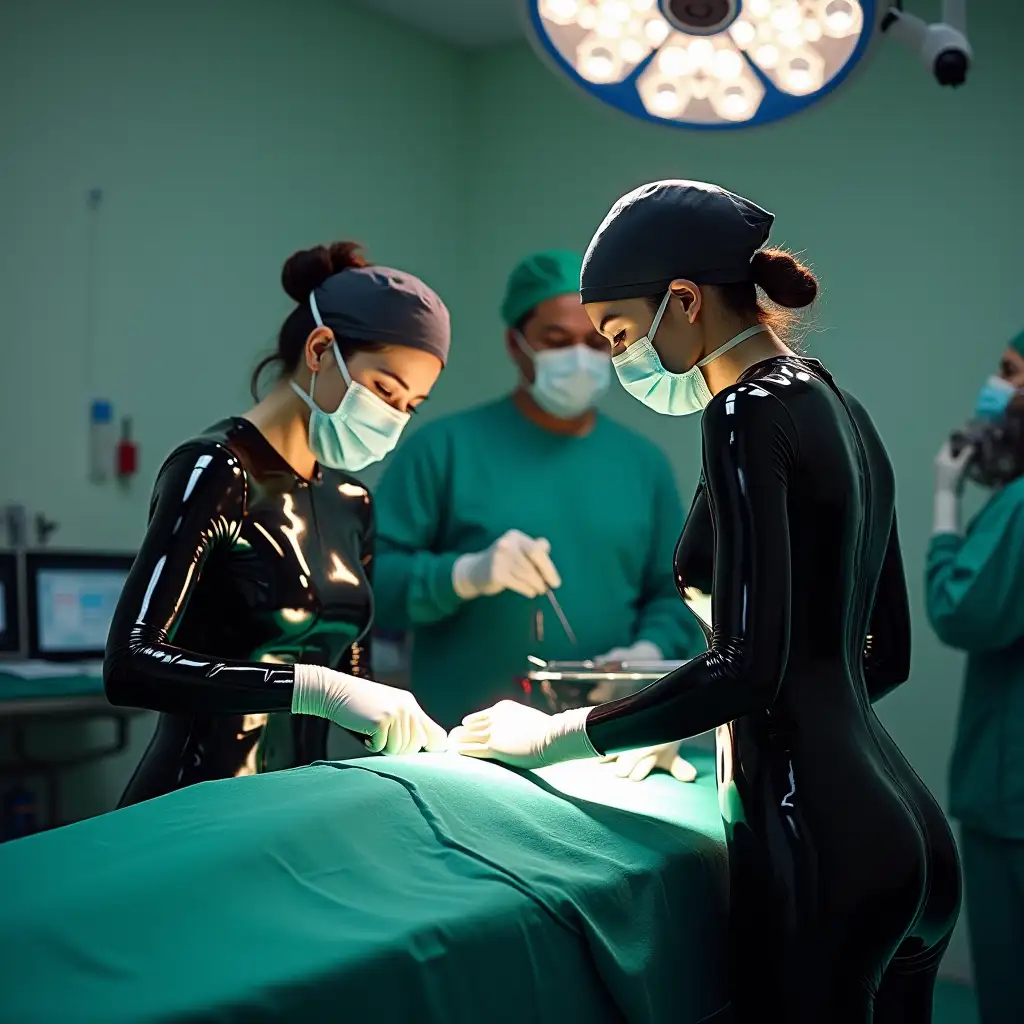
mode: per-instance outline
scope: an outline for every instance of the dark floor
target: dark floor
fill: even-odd
[[[933,1024],[978,1024],[978,1014],[974,998],[973,990],[966,986],[946,981],[940,981],[935,995]]]

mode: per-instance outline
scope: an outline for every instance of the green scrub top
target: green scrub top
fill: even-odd
[[[376,621],[384,630],[413,630],[412,687],[424,709],[448,729],[469,713],[501,699],[526,699],[514,681],[528,670],[527,656],[579,660],[645,639],[657,645],[667,659],[689,658],[705,649],[703,634],[674,587],[673,552],[684,518],[668,459],[651,441],[600,415],[591,433],[580,438],[553,434],[525,418],[510,397],[427,425],[401,445],[386,470],[376,495],[378,545],[375,570]],[[531,601],[512,591],[463,602],[452,588],[452,567],[459,554],[482,551],[511,528],[551,542],[551,557],[564,582],[556,594],[579,642],[573,648],[544,597]],[[535,610],[543,613],[543,641],[534,640]]]
[[[927,614],[936,633],[945,644],[967,652],[966,676],[951,771],[951,813],[967,827],[999,838],[1024,839],[1024,477],[997,491],[968,527],[966,535],[938,534],[931,539],[927,562]]]

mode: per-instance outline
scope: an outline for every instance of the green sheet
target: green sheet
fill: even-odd
[[[102,677],[85,675],[23,678],[4,672],[0,668],[0,702],[7,700],[19,700],[49,697],[57,697],[103,695],[104,689]]]
[[[690,786],[659,775],[637,785],[613,778],[608,765],[582,761],[531,775],[447,754],[363,759],[207,784],[0,847],[0,1021],[24,1024],[196,1021],[221,1022],[444,1022],[454,1024],[565,1024],[569,1021],[696,1024],[726,1004],[723,952],[726,909],[726,858],[709,754],[690,752],[702,775]]]

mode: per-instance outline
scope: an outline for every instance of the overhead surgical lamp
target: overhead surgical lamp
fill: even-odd
[[[966,0],[944,0],[942,23],[929,24],[902,9],[877,0],[526,0],[530,36],[543,55],[570,79],[603,102],[640,119],[691,128],[726,129],[774,122],[809,107],[840,85],[863,58],[873,38],[886,33],[915,52],[943,85],[963,85],[972,55],[966,35]]]

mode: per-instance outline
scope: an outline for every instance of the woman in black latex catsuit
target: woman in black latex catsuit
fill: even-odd
[[[959,912],[960,884],[956,847],[940,809],[876,718],[871,704],[908,678],[910,662],[909,611],[896,525],[894,471],[869,416],[817,361],[796,356],[777,338],[772,315],[757,303],[755,284],[780,306],[808,306],[818,290],[813,276],[783,251],[763,250],[772,216],[740,197],[694,182],[660,182],[620,199],[590,246],[581,291],[592,320],[612,342],[617,373],[627,390],[658,411],[677,416],[703,408],[703,474],[675,556],[677,579],[683,597],[711,592],[713,615],[708,652],[643,690],[607,705],[551,716],[509,702],[469,717],[450,739],[463,752],[527,767],[674,740],[717,728],[719,797],[729,845],[731,966],[736,1020],[813,1024],[922,1024],[930,1020],[934,978]]]
[[[126,805],[198,782],[311,763],[325,756],[330,721],[365,737],[369,749],[391,754],[445,746],[444,732],[426,716],[409,693],[369,681],[369,632],[372,620],[373,509],[368,491],[351,473],[382,457],[394,446],[410,412],[426,397],[444,365],[450,339],[447,309],[428,287],[409,274],[367,265],[351,242],[296,253],[285,264],[281,281],[297,305],[280,330],[277,354],[261,364],[253,378],[275,360],[283,373],[273,390],[244,416],[225,419],[176,449],[162,465],[154,489],[147,532],[116,609],[103,666],[106,691],[111,702],[161,711],[154,736],[121,801]]]

